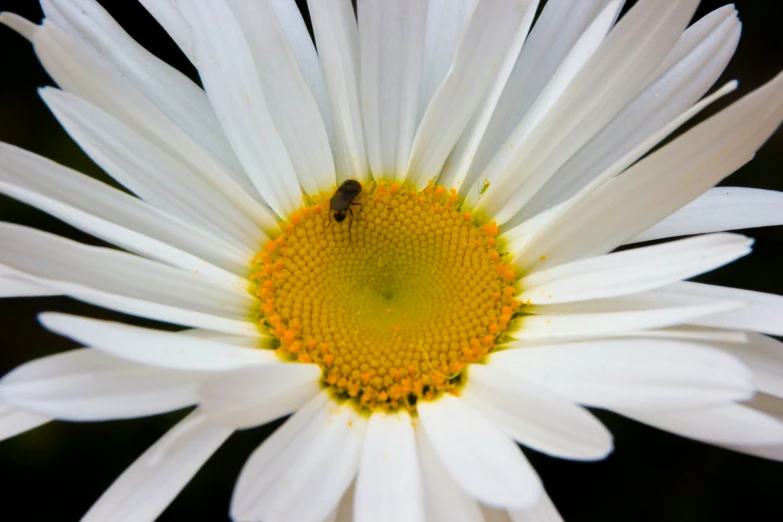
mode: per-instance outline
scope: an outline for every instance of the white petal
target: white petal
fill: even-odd
[[[425,518],[423,493],[416,449],[416,440],[413,423],[409,414],[404,410],[397,413],[388,413],[378,412],[371,415],[366,432],[356,486],[354,514],[354,519],[358,522],[394,522],[398,521],[423,522]]]
[[[263,0],[252,2],[241,0],[228,0],[229,5],[248,43],[261,84],[264,100],[271,116],[275,132],[280,135],[299,182],[306,193],[315,194],[322,190],[331,190],[335,184],[336,178],[327,131],[316,100],[301,73],[293,50],[276,19],[273,0]]]
[[[585,30],[565,57],[533,103],[489,164],[486,169],[489,173],[483,172],[478,178],[473,180],[473,189],[468,195],[468,205],[473,207],[486,183],[495,178],[499,169],[514,156],[515,150],[545,117],[554,106],[603,41],[619,14],[622,4],[621,0],[614,0],[605,7]],[[517,200],[522,205],[524,197]]]
[[[402,0],[391,2],[384,0],[360,0],[357,5],[359,30],[361,105],[368,158],[372,173],[375,178],[388,178],[400,180],[405,178],[417,123],[419,96],[422,72],[427,4],[420,0]]]
[[[544,491],[539,502],[535,507],[528,510],[512,510],[508,513],[512,522],[564,522],[562,517],[557,510],[555,506],[547,494]]]
[[[555,340],[565,340],[596,337],[623,336],[626,332],[645,329],[662,328],[687,323],[704,316],[742,309],[746,303],[739,301],[724,301],[698,305],[656,308],[652,309],[611,312],[547,314],[546,307],[541,307],[537,310],[541,315],[524,316],[511,322],[513,330],[508,333],[513,338],[524,341]]]
[[[256,302],[246,291],[214,284],[203,277],[130,254],[112,249],[89,246],[33,229],[3,222],[0,226],[0,242],[4,247],[0,252],[0,262],[12,268],[43,279],[73,283],[97,290],[137,299],[243,321]]]
[[[246,348],[181,334],[132,326],[110,321],[104,321],[51,312],[40,314],[39,319],[46,328],[91,347],[134,362],[167,368],[182,370],[221,371],[250,366],[276,363],[280,361],[271,350]]]
[[[670,237],[760,227],[773,226],[783,224],[783,193],[775,191],[740,187],[715,187],[655,225],[631,239],[628,243],[632,243],[656,240]]]
[[[178,6],[190,24],[193,34],[192,40],[197,66],[208,96],[222,127],[240,162],[258,191],[277,214],[283,216],[301,205],[301,191],[293,164],[285,148],[283,137],[276,130],[250,47],[242,32],[239,24],[225,2],[209,0],[178,1]]]
[[[356,474],[367,421],[356,413],[351,405],[338,405],[330,401],[327,392],[322,392],[294,415],[253,453],[245,465],[238,480],[232,501],[231,512],[233,519],[242,521],[261,520],[268,522],[298,522],[323,520],[334,510]]]
[[[326,87],[335,134],[334,152],[338,181],[343,181],[350,178],[364,182],[369,176],[360,105],[359,80],[359,35],[355,14],[350,3],[342,0],[307,0]]]
[[[458,43],[453,62],[445,78],[434,94],[423,116],[415,136],[408,171],[408,180],[422,189],[430,180],[436,179],[452,149],[476,112],[485,112],[485,120],[477,128],[476,146],[519,52],[530,27],[538,2],[534,0],[511,2],[504,0],[480,0],[475,6],[466,23]],[[496,91],[495,100],[490,101],[493,97],[490,92],[494,87]],[[480,106],[485,102],[490,105],[485,108]],[[496,79],[501,84],[495,88]]]
[[[0,181],[0,192],[30,204],[84,231],[132,252],[167,264],[207,278],[211,283],[227,287],[234,290],[247,292],[251,290],[251,285],[248,280],[209,263],[197,257],[162,242],[123,227],[17,185]],[[248,272],[246,266],[244,272]]]
[[[206,378],[200,385],[198,394],[200,405],[204,414],[214,422],[229,425],[239,429],[261,425],[298,410],[319,393],[321,370],[317,366],[309,364],[272,364],[270,365],[219,373],[215,376]]]
[[[170,430],[122,473],[81,520],[85,522],[136,522],[156,519],[192,478],[199,469],[231,434],[230,428],[211,425],[197,409]]]
[[[212,185],[199,178],[189,166],[137,133],[132,129],[95,106],[70,94],[51,88],[43,88],[39,92],[46,103],[69,134],[91,158],[118,181],[144,200],[164,211],[196,225],[221,237],[229,237],[239,244],[257,251],[267,239],[257,224],[240,211],[229,201],[220,197]]]
[[[33,429],[50,421],[50,418],[39,415],[15,408],[4,403],[0,403],[0,441],[8,439],[17,435]]]
[[[503,366],[474,364],[470,366],[468,380],[461,397],[521,444],[552,456],[576,460],[597,460],[605,458],[613,449],[611,433],[587,410],[555,394],[543,387],[528,383],[505,371]]]
[[[515,443],[474,409],[455,397],[447,394],[432,402],[421,401],[416,405],[423,428],[441,462],[462,489],[477,500],[492,507],[515,508],[524,508],[534,505],[540,496],[542,488],[539,478]]]
[[[423,485],[425,493],[426,520],[462,522],[484,522],[477,502],[463,490],[444,466],[420,424],[416,425],[417,453],[421,467]]]
[[[783,422],[745,406],[733,404],[717,406],[712,408],[683,411],[649,411],[617,410],[621,414],[643,423],[689,438],[710,443],[726,445],[770,445],[783,444]]]
[[[647,330],[638,330],[625,332],[622,337],[633,338],[666,339],[672,339],[696,341],[711,341],[729,343],[748,343],[748,335],[744,332],[717,329],[717,328],[698,327],[685,325],[681,326],[666,328]]]
[[[451,68],[458,42],[465,24],[478,0],[428,0],[423,61],[418,121],[420,121],[435,92]]]
[[[25,18],[14,13],[8,12],[2,12],[0,15],[0,22],[18,33],[22,36],[31,41],[38,26]]]
[[[749,342],[745,344],[733,344],[723,343],[714,345],[743,361],[753,372],[754,383],[757,390],[772,395],[783,398],[783,342],[760,334],[748,333]]]
[[[732,81],[722,87],[673,119],[665,126],[636,147],[595,178],[575,196],[566,201],[555,205],[539,213],[528,219],[524,218],[524,213],[518,214],[511,222],[506,224],[503,228],[512,227],[503,234],[510,238],[509,246],[510,252],[522,253],[528,246],[528,242],[535,244],[536,240],[540,241],[552,226],[557,226],[564,215],[568,215],[576,205],[591,196],[596,190],[637,161],[682,125],[714,102],[732,92],[738,87],[738,82]],[[527,256],[524,261],[532,265],[536,261]],[[519,219],[526,219],[519,224],[514,225]],[[537,258],[543,262],[547,256]]]
[[[591,184],[573,198],[574,202],[535,234],[535,239],[529,241],[515,262],[524,267],[561,263],[608,252],[650,227],[705,192],[726,176],[750,160],[756,151],[772,133],[783,118],[783,73],[769,83],[689,131],[639,162],[622,174],[602,184],[599,189]]]
[[[637,409],[689,409],[746,399],[753,394],[752,374],[735,358],[714,349],[695,344],[665,340],[635,339],[617,339],[574,343],[504,350],[489,356],[489,364],[502,369],[515,376],[543,386],[573,401],[592,407]]]
[[[163,212],[137,198],[45,158],[5,143],[0,143],[0,181],[26,190],[134,231],[210,262],[235,273],[245,275],[256,251],[236,246],[191,224]],[[34,205],[33,194],[23,200]],[[70,214],[60,213],[59,217],[63,219]],[[19,192],[15,197],[22,198]]]
[[[60,295],[58,291],[36,283],[34,279],[29,279],[15,275],[3,273],[0,267],[0,297],[4,298],[11,297],[40,297],[50,295]]]
[[[483,136],[480,146],[472,158],[464,153],[460,155],[468,165],[461,165],[457,157],[450,158],[451,169],[460,170],[471,168],[463,186],[463,195],[476,179],[530,108],[576,42],[595,18],[611,0],[548,0],[545,5],[521,51],[518,59],[507,81]],[[461,150],[462,140],[456,146],[456,151]]]
[[[195,372],[175,372],[129,362],[91,349],[79,349],[31,361],[13,370],[0,381],[0,395],[5,403],[53,418],[81,421],[91,421],[130,418],[153,415],[186,407],[196,403],[196,385],[200,375]]]
[[[752,291],[690,282],[680,282],[663,289],[680,295],[716,299],[739,299],[749,304],[746,308],[728,313],[724,313],[707,316],[693,320],[694,323],[709,326],[762,332],[773,335],[783,335],[783,296]]]
[[[523,210],[521,214],[529,216],[543,209],[569,198],[620,158],[699,100],[720,76],[736,49],[742,27],[733,6],[729,5],[712,12],[688,28],[656,72],[649,79],[650,84],[639,94],[605,127],[588,143],[568,160]]]
[[[204,92],[184,76],[179,81],[164,74],[159,78],[146,74],[144,67],[136,67],[136,61],[147,52],[143,49],[126,57],[126,52],[138,47],[93,0],[86,8],[90,15],[102,19],[94,23],[79,14],[79,6],[69,16],[78,22],[73,27],[64,15],[56,18],[64,27],[59,27],[47,19],[34,35],[34,44],[37,55],[47,71],[63,89],[91,103],[155,146],[187,166],[191,176],[211,187],[213,199],[225,199],[264,229],[274,229],[276,225],[268,209],[248,194],[258,195],[252,184],[240,167],[217,124]],[[105,53],[102,41],[108,39],[129,40],[107,44],[116,51],[116,60]],[[166,104],[171,96],[183,99],[174,103],[174,115]],[[95,41],[82,38],[82,29],[91,34]],[[178,89],[172,93],[167,83],[169,79]],[[128,67],[117,62],[129,61]],[[148,54],[150,60],[158,59]],[[176,76],[182,74],[172,69]],[[56,0],[62,3],[72,0]]]
[[[492,159],[484,173],[491,184],[476,206],[476,211],[486,211],[501,223],[513,217],[516,209],[503,206],[513,199],[513,206],[517,207],[538,191],[566,160],[618,114],[621,109],[644,87],[645,80],[675,44],[696,8],[698,0],[686,0],[674,3],[662,0],[643,0],[635,5],[620,21],[595,53],[580,70],[546,115],[529,134],[521,135],[513,148],[501,147],[501,154]]]
[[[187,22],[171,0],[138,0],[144,7],[157,21],[161,25],[182,51],[192,62],[195,62],[192,49],[190,29]]]
[[[241,178],[236,159],[220,130],[215,116],[202,89],[183,74],[149,52],[130,37],[95,0],[43,0],[41,3],[46,17],[78,44],[81,51],[90,56],[92,74],[80,75],[73,67],[77,58],[71,53],[72,49],[53,46],[42,52],[40,34],[36,35],[36,48],[47,70],[62,88],[91,101],[127,124],[146,120],[153,125],[144,125],[151,133],[171,131],[178,137],[167,135],[171,142],[183,140],[190,143],[192,149],[205,149],[230,169],[235,178]]]
[[[640,292],[657,288],[710,271],[750,253],[753,240],[737,234],[713,234],[605,255],[573,262],[536,272],[522,279],[519,284],[524,289],[517,299],[529,304],[543,305],[609,297]]]
[[[308,29],[296,0],[271,0],[275,16],[281,31],[289,43],[301,74],[316,102],[325,127],[330,136],[330,142],[334,142],[332,118],[328,103],[324,78],[318,54]]]

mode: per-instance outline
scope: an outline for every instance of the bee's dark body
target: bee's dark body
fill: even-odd
[[[362,188],[361,184],[357,180],[349,179],[342,183],[337,189],[330,200],[330,216],[333,216],[335,221],[339,223],[344,221],[349,213],[353,216],[351,205],[360,205],[355,200],[361,192]]]

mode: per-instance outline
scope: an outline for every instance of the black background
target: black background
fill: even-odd
[[[683,521],[782,520],[783,465],[692,442],[604,412],[596,412],[615,435],[615,451],[605,462],[587,464],[558,460],[525,450],[564,517],[571,522],[593,520]],[[123,469],[186,413],[179,412],[143,419],[102,423],[52,423],[0,444],[0,482],[3,486],[1,520],[78,520]],[[108,182],[107,176],[85,156],[61,129],[37,95],[36,87],[53,84],[36,60],[29,43],[8,29],[0,26],[0,140],[26,148]],[[75,347],[74,343],[44,331],[36,322],[36,314],[46,309],[146,324],[150,323],[62,298],[0,300],[0,375],[29,360]],[[160,520],[226,520],[233,483],[246,457],[279,423],[237,433],[221,448],[166,511]],[[783,20],[773,0],[736,0],[744,30],[738,51],[718,85],[737,77],[741,95],[771,79],[783,66],[783,47],[780,32]],[[781,263],[782,227],[745,231],[757,241],[752,255],[704,277],[701,281],[783,294]],[[141,6],[130,0],[106,0],[101,2],[142,45],[195,79],[195,70]],[[783,132],[778,132],[752,162],[723,184],[783,190]],[[29,225],[92,244],[101,242],[14,200],[0,196],[0,219]],[[36,0],[0,0],[0,10],[13,11],[37,22],[42,16]],[[697,18],[726,3],[720,0],[703,0]]]

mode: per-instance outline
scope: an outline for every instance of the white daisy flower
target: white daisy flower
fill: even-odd
[[[93,247],[19,225],[0,223],[0,288],[4,297],[63,295],[128,314],[185,327],[180,333],[56,313],[42,313],[40,323],[86,347],[26,363],[0,381],[0,433],[8,437],[53,419],[91,421],[137,417],[198,406],[127,469],[86,514],[84,521],[154,520],[232,432],[294,414],[250,456],[238,480],[229,513],[237,521],[474,521],[506,516],[515,522],[561,519],[517,443],[550,456],[590,462],[612,452],[612,435],[585,407],[607,409],[682,436],[777,460],[783,455],[781,343],[762,334],[782,335],[783,297],[683,281],[749,254],[752,240],[723,230],[783,224],[783,194],[763,190],[712,187],[751,159],[783,119],[783,75],[662,146],[658,145],[707,106],[736,88],[734,81],[703,98],[728,63],[739,40],[740,24],[733,6],[721,7],[688,27],[699,0],[640,0],[618,22],[622,0],[549,0],[532,28],[537,0],[359,0],[356,15],[348,0],[309,0],[317,52],[293,0],[141,0],[197,67],[204,90],[136,44],[94,0],[41,0],[46,19],[38,26],[7,12],[0,20],[31,40],[38,58],[60,88],[42,88],[40,94],[62,126],[90,157],[135,197],[7,143],[0,146],[0,190],[120,248]],[[679,236],[695,236],[646,246],[636,244]]]

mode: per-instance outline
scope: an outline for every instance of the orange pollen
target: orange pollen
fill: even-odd
[[[262,300],[258,319],[279,342],[278,353],[285,361],[318,364],[323,370],[321,383],[341,399],[353,401],[358,408],[372,411],[404,408],[414,413],[418,399],[431,399],[443,393],[455,393],[464,380],[466,364],[480,360],[495,347],[519,306],[513,284],[517,277],[496,245],[497,225],[460,211],[456,192],[433,184],[420,192],[404,184],[365,184],[344,221],[330,220],[329,200],[334,192],[310,196],[303,207],[292,213],[280,236],[266,245],[256,258],[251,278],[258,283],[258,295]]]

